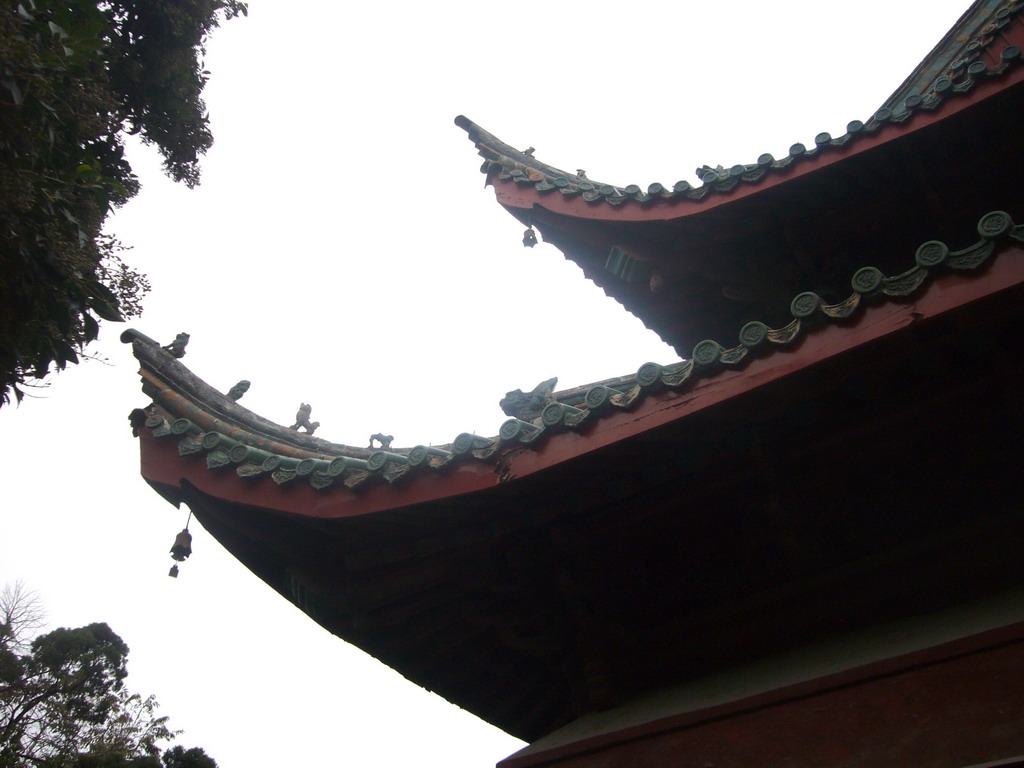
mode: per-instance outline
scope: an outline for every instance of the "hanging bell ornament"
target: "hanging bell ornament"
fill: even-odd
[[[532,227],[530,227],[525,230],[523,237],[523,245],[530,248],[534,247],[538,241],[535,233]]]
[[[173,559],[178,562],[186,560],[192,553],[191,545],[192,537],[187,528],[177,534],[173,545],[170,551]]]

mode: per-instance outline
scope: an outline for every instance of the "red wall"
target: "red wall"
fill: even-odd
[[[675,765],[690,768],[957,768],[1024,755],[1024,638],[1003,644],[921,664],[819,692],[616,743],[612,734],[603,747],[591,741],[589,752],[552,759],[529,760],[530,765],[549,765],[561,768],[663,768]],[[505,764],[518,762],[513,755]]]

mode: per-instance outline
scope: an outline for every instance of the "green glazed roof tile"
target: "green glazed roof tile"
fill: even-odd
[[[665,366],[646,362],[635,374],[555,393],[536,419],[508,418],[494,438],[463,432],[449,445],[373,451],[335,443],[287,429],[259,417],[197,379],[186,367],[151,339],[131,330],[122,333],[122,342],[131,343],[145,375],[158,376],[161,388],[143,387],[156,401],[143,411],[133,411],[134,430],[147,429],[154,438],[175,440],[183,461],[203,460],[210,471],[224,471],[232,465],[239,476],[255,482],[268,476],[277,484],[306,483],[327,494],[340,485],[353,490],[374,482],[398,483],[410,474],[441,473],[454,462],[495,461],[508,446],[535,446],[560,431],[581,429],[601,418],[601,414],[631,408],[650,394],[663,389],[681,390],[694,380],[715,374],[724,368],[741,368],[752,355],[762,356],[797,340],[809,328],[825,322],[840,322],[854,315],[865,302],[880,302],[909,296],[926,285],[935,274],[945,272],[975,273],[1004,246],[1024,241],[1024,226],[1016,226],[1007,212],[993,211],[981,217],[977,226],[978,241],[956,252],[940,241],[925,241],[908,260],[907,271],[888,277],[875,267],[863,267],[852,276],[850,297],[834,304],[825,304],[815,292],[800,293],[792,302],[793,321],[777,329],[755,320],[739,328],[737,345],[728,347],[711,338],[696,344],[691,359]],[[203,430],[204,416],[216,424],[216,429]]]

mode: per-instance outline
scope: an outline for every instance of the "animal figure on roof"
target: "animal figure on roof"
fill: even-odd
[[[228,391],[227,396],[230,400],[237,402],[248,390],[252,384],[247,380],[240,380]]]
[[[318,422],[311,422],[309,418],[311,413],[311,406],[305,403],[301,403],[296,416],[296,422],[289,428],[297,431],[301,427],[305,429],[307,433],[312,435],[321,424]]]
[[[185,357],[185,350],[190,338],[190,334],[183,332],[178,334],[172,342],[162,348],[170,353],[174,358],[179,359]]]
[[[517,418],[523,421],[531,421],[539,417],[545,406],[554,400],[552,393],[559,379],[555,377],[539,383],[530,393],[525,393],[520,389],[508,392],[499,404],[503,412],[508,416]]]

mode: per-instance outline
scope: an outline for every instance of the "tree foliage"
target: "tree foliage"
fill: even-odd
[[[217,763],[200,748],[195,747],[186,749],[178,745],[167,750],[163,756],[164,768],[217,768]]]
[[[0,300],[0,403],[22,398],[22,384],[75,361],[85,345],[97,337],[99,319],[116,321],[139,311],[139,300],[148,288],[145,278],[120,261],[118,243],[100,234],[108,212],[138,193],[139,184],[124,154],[124,136],[132,132],[160,150],[167,175],[192,187],[199,182],[199,158],[213,143],[201,94],[209,74],[203,69],[204,40],[221,20],[246,12],[245,3],[233,0],[0,0]]]
[[[174,737],[164,716],[158,716],[156,700],[126,690],[128,646],[103,622],[74,629],[62,628],[37,636],[27,645],[24,638],[38,623],[38,603],[21,587],[16,593],[7,588],[0,596],[0,768],[216,768],[216,763],[200,749],[172,748],[160,756],[160,744]]]

